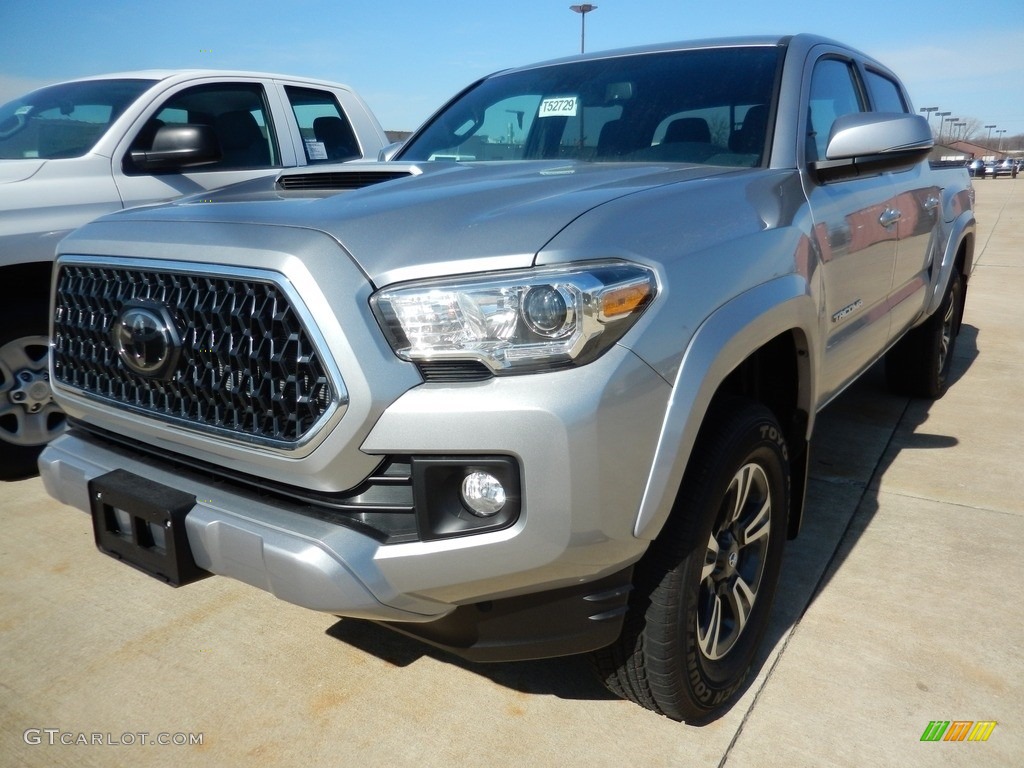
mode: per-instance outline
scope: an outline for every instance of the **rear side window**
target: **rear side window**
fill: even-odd
[[[302,137],[307,163],[342,161],[361,158],[362,152],[350,123],[333,94],[327,91],[291,86],[285,86],[286,92]]]
[[[871,70],[866,71],[866,80],[874,111],[883,112],[909,112],[898,85],[891,79],[881,74]]]

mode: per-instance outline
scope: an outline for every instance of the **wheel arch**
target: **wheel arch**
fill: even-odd
[[[681,362],[641,504],[634,525],[635,537],[654,540],[670,515],[697,436],[715,399],[739,395],[764,405],[773,412],[786,433],[791,471],[790,539],[795,536],[800,527],[806,483],[808,448],[814,413],[816,354],[811,338],[819,317],[804,280],[795,274],[770,281],[731,300],[703,322],[690,341]]]
[[[40,301],[48,301],[50,293],[52,272],[54,266],[52,261],[42,261],[13,264],[0,267],[0,283],[3,287],[0,291],[5,303],[11,302],[19,306],[23,306]]]
[[[941,305],[951,275],[954,269],[960,272],[963,282],[964,298],[966,298],[967,287],[974,264],[976,221],[972,210],[968,210],[959,215],[950,226],[950,234],[947,239],[941,262],[934,267],[938,272],[932,283],[931,295],[922,318],[930,317]]]

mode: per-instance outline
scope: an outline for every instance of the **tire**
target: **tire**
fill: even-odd
[[[621,636],[614,644],[591,654],[597,672],[611,692],[676,720],[707,720],[724,710],[740,692],[754,662],[768,624],[781,565],[789,505],[789,461],[782,430],[770,410],[749,401],[733,397],[713,407],[698,438],[671,517],[636,568],[633,589]]]
[[[49,342],[45,322],[31,322],[24,319],[27,313],[14,311],[5,321],[0,329],[0,480],[11,480],[34,475],[37,471],[36,460],[44,445],[65,429],[65,417],[52,400],[48,372],[48,356]]]
[[[894,393],[916,397],[936,399],[942,397],[948,389],[950,371],[963,312],[963,281],[958,271],[954,271],[939,309],[924,323],[908,332],[886,355],[885,362],[887,384]]]

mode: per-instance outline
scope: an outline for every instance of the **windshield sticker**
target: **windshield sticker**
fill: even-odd
[[[542,101],[539,107],[538,117],[573,117],[577,115],[577,111],[578,97],[574,96],[549,97]]]
[[[324,143],[313,139],[305,139],[306,152],[309,160],[324,160],[329,159]]]

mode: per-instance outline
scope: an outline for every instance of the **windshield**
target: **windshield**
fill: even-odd
[[[774,91],[780,53],[777,47],[734,47],[618,56],[532,68],[486,78],[443,109],[398,155],[403,160],[503,161],[537,159],[559,159],[604,162],[683,162],[752,167],[763,163],[770,105]]]
[[[88,152],[127,106],[156,81],[145,79],[118,79],[73,82],[45,87],[0,106],[0,159],[15,159],[36,158],[42,159],[76,157]]]

